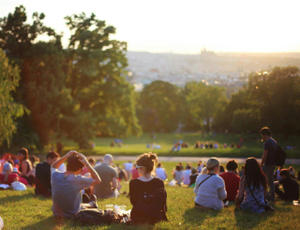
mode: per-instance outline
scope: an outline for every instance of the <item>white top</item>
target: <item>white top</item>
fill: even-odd
[[[227,195],[225,188],[225,184],[223,179],[218,175],[214,175],[205,181],[199,186],[200,183],[208,177],[211,175],[206,174],[202,174],[197,177],[195,186],[194,191],[196,195],[195,200],[196,203],[204,207],[211,208],[216,210],[220,210],[224,207],[223,200],[226,199]]]
[[[183,178],[184,176],[183,182],[185,185],[189,185],[190,183],[190,181],[191,169],[187,169],[183,171]]]
[[[156,177],[161,179],[162,180],[166,180],[167,178],[165,171],[165,169],[160,167],[161,168],[156,168]]]
[[[126,171],[131,171],[132,170],[133,164],[129,162],[125,162],[127,163],[124,163],[124,167]]]

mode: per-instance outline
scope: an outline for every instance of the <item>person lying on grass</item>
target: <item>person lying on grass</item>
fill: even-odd
[[[164,182],[160,179],[152,176],[152,172],[154,171],[156,162],[158,161],[156,154],[150,153],[145,153],[138,158],[136,162],[136,168],[138,169],[140,177],[137,178],[130,181],[129,190],[129,195],[132,206],[131,215],[131,219],[133,224],[152,224],[156,223],[160,221],[167,221],[166,213],[167,209],[166,201],[167,195],[164,185]]]
[[[101,180],[97,173],[90,164],[85,156],[75,151],[70,151],[65,155],[57,160],[52,164],[51,173],[52,197],[53,203],[52,210],[55,217],[64,218],[71,218],[78,214],[81,209],[92,207],[97,207],[96,202],[92,206],[88,204],[82,204],[82,196],[81,191],[93,185],[101,183]],[[63,173],[57,170],[63,162],[67,161],[67,171]],[[81,172],[84,166],[86,167],[91,175],[91,177],[86,177],[81,175]]]
[[[201,174],[197,177],[195,186],[194,191],[196,195],[195,200],[195,206],[198,207],[210,208],[215,210],[219,210],[224,208],[223,200],[226,199],[227,193],[226,193],[224,180],[218,175],[219,169],[219,160],[212,158],[207,161],[207,174]]]

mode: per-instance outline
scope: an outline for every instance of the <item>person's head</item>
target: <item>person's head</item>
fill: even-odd
[[[56,161],[58,157],[60,157],[59,153],[52,151],[50,153],[49,151],[46,157],[46,160],[49,165],[50,163],[50,165]]]
[[[23,148],[20,149],[17,154],[18,158],[20,161],[27,160],[29,157],[28,153],[28,149],[23,147]]]
[[[288,169],[282,169],[280,172],[280,174],[281,178],[286,179],[286,178],[290,178],[290,173]]]
[[[202,165],[202,161],[199,161],[198,164],[198,166],[201,166]]]
[[[103,163],[110,165],[112,164],[113,160],[113,158],[111,154],[107,154],[105,155],[104,155],[103,159]]]
[[[177,171],[181,171],[181,169],[182,169],[180,165],[176,165],[175,170]]]
[[[229,161],[226,165],[226,169],[229,171],[231,171],[235,172],[237,170],[238,166],[238,165],[235,160],[233,160]]]
[[[260,133],[263,140],[264,141],[270,138],[272,134],[270,128],[266,126],[264,128],[263,126],[260,130]]]
[[[162,164],[161,166],[161,163],[158,163],[157,166],[157,168],[161,168]]]
[[[156,154],[154,153],[145,153],[138,157],[138,158],[136,161],[136,167],[138,170],[139,174],[143,176],[146,175],[151,174],[151,173],[155,168],[155,164],[156,164],[158,159]]]
[[[206,166],[209,173],[218,173],[219,169],[219,162],[218,160],[214,158],[210,158],[207,162],[207,166]]]
[[[11,164],[7,162],[6,162],[3,167],[3,172],[4,174],[8,174],[12,173],[13,169],[13,168],[12,164]]]
[[[88,159],[88,163],[89,162],[91,166],[94,166],[96,163],[95,159],[91,157],[91,158]]]
[[[36,155],[31,155],[29,158],[29,159],[31,162],[33,166],[34,166],[40,162],[40,161],[39,157],[35,156]]]
[[[197,173],[197,169],[193,168],[192,168],[191,172],[193,173],[191,174],[196,174]]]
[[[84,165],[80,159],[80,156],[76,153],[74,153],[74,154],[70,156],[67,160],[67,171],[73,174],[80,174]]]
[[[221,173],[225,172],[224,166],[220,165],[219,168],[219,172]]]
[[[266,178],[264,173],[261,167],[255,158],[251,157],[246,160],[245,168],[244,175],[245,173],[246,185],[249,187],[253,186],[254,188],[258,188],[261,186],[263,186],[266,190]]]
[[[192,169],[191,168],[191,167],[188,163],[186,166],[187,171],[188,170]]]

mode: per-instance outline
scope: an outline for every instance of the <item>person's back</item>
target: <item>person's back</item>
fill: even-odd
[[[232,172],[225,172],[220,175],[223,179],[224,180],[227,193],[227,200],[232,201],[234,201],[236,197],[239,186],[240,178],[239,176]]]
[[[287,179],[282,179],[280,182],[280,184],[282,184],[285,194],[285,200],[289,201],[298,200],[299,198],[299,185],[297,181],[295,179],[291,178],[285,178]]]
[[[46,162],[41,162],[43,163],[39,163],[36,167],[36,182],[35,193],[38,195],[51,196],[51,166]]]
[[[195,192],[196,194],[195,203],[201,206],[218,210],[222,209],[224,206],[223,201],[226,197],[226,193],[224,181],[221,177],[217,175],[207,174],[202,174],[197,177],[197,178],[195,186]],[[200,186],[199,188],[199,185],[202,181],[203,182]]]
[[[192,169],[188,168],[184,170],[183,173],[183,182],[185,185],[189,185],[190,184],[190,180],[191,170]]]
[[[174,178],[176,182],[176,184],[181,185],[181,184],[183,180],[183,172],[179,169],[181,168],[177,168],[174,172]]]
[[[95,167],[95,169],[98,174],[102,180],[102,182],[101,183],[96,185],[94,191],[97,197],[98,198],[103,199],[108,198],[114,196],[114,189],[112,189],[113,178],[117,178],[118,176],[117,172],[114,168],[109,165],[105,163],[103,163],[100,165]]]
[[[166,175],[165,170],[164,168],[158,167],[155,172],[156,172],[156,176],[162,180],[163,180],[163,181],[167,179]]]

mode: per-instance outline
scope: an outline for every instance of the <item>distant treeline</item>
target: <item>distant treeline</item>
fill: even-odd
[[[164,81],[157,81],[145,86],[141,92],[136,92],[126,79],[128,75],[126,54],[127,43],[111,39],[111,35],[115,33],[115,28],[96,18],[94,14],[87,16],[83,13],[64,18],[71,34],[67,48],[62,48],[61,35],[43,24],[44,14],[34,13],[32,17],[32,23],[28,24],[25,8],[21,5],[6,17],[0,19],[0,146],[4,149],[11,147],[22,146],[39,148],[62,139],[74,140],[82,148],[89,147],[89,141],[97,136],[120,136],[139,135],[143,132],[166,132],[199,130],[225,132],[255,132],[263,125],[270,125],[274,131],[287,135],[300,133],[300,123],[296,121],[300,116],[300,85],[299,70],[295,67],[274,68],[271,72],[254,73],[250,75],[248,85],[228,99],[223,88],[196,82],[188,82],[183,89]],[[48,41],[38,41],[41,36]]]

